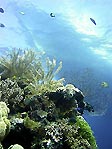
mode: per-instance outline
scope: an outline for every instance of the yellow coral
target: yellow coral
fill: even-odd
[[[0,109],[2,117],[7,117],[9,112],[10,111],[5,102],[0,102]]]
[[[6,131],[6,125],[4,121],[2,120],[4,119],[0,119],[0,143],[2,141],[5,135]]]
[[[9,112],[9,108],[6,106],[5,102],[0,102],[0,143],[2,141],[9,131],[10,127],[10,123],[8,119],[7,118]]]

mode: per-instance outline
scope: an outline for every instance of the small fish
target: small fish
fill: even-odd
[[[20,14],[24,15],[26,14],[22,11],[18,13],[20,13]]]
[[[109,87],[109,84],[107,82],[103,82],[102,81],[101,86],[105,88]]]
[[[4,13],[4,12],[3,8],[0,8],[0,12],[3,13]]]
[[[94,19],[90,18],[90,19],[96,26],[96,23]]]
[[[1,23],[0,22],[0,27],[5,27],[5,25]]]
[[[54,17],[56,16],[52,13],[50,13],[51,18],[52,17]]]

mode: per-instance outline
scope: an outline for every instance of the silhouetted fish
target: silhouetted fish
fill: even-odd
[[[54,17],[56,16],[52,13],[50,13],[51,18],[52,17]]]
[[[0,22],[0,27],[5,27],[5,25],[1,23]]]
[[[96,23],[94,19],[90,18],[90,19],[96,26]]]
[[[3,8],[0,8],[0,12],[3,13],[4,13],[4,12]]]

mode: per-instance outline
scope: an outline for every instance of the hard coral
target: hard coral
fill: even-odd
[[[62,148],[73,149],[96,149],[97,147],[97,145],[95,144],[94,145],[90,143],[86,137],[82,136],[79,132],[80,128],[76,124],[72,125],[70,125],[67,119],[63,119],[56,122],[53,122],[45,126],[45,135],[42,140],[40,144],[41,144],[41,147],[39,148],[46,148],[46,149],[52,148],[56,148],[56,149],[60,148],[64,149]],[[93,140],[94,142],[95,143],[95,139]]]
[[[1,97],[0,101],[5,101],[3,102],[7,103],[7,104],[10,109],[11,114],[12,112],[16,112],[18,110],[17,107],[18,109],[18,105],[20,109],[20,104],[23,99],[24,92],[23,89],[20,88],[17,83],[15,79],[15,81],[13,81],[8,78],[8,79],[0,81],[1,83],[0,89],[1,91]]]
[[[8,117],[9,109],[6,105],[5,102],[0,102],[0,142],[3,140],[5,136],[9,133],[10,127],[10,121],[6,118]]]
[[[82,137],[83,138],[89,142],[89,143],[92,147],[92,149],[96,149],[97,147],[95,137],[94,138],[93,133],[89,125],[82,116],[78,116],[76,119],[76,124],[79,128],[79,132],[78,130],[79,133]]]

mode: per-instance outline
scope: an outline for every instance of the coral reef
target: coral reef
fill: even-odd
[[[84,110],[88,110],[89,112],[93,112],[92,106],[88,103],[84,101],[84,96],[82,92],[77,88],[71,84],[64,85],[64,79],[54,80],[54,76],[59,72],[62,66],[62,62],[60,62],[58,67],[56,67],[56,60],[53,59],[52,61],[48,58],[46,59],[46,63],[44,63],[40,56],[37,57],[35,53],[31,50],[24,52],[20,50],[15,50],[10,54],[7,59],[3,56],[0,61],[0,75],[1,73],[0,88],[0,136],[1,148],[6,149],[43,149],[62,149],[66,148],[71,149],[97,149],[97,146],[95,138],[91,129],[87,122],[86,122],[82,116]]]

